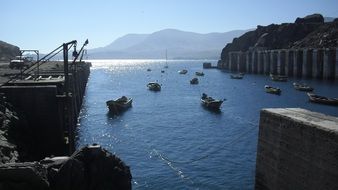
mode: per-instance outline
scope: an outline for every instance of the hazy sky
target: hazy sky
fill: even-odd
[[[28,0],[2,0],[0,15],[1,21],[0,40],[16,45],[23,49],[38,49],[42,52],[48,53],[63,43],[76,39],[81,45],[87,37],[89,41],[88,48],[102,47],[109,44],[117,38],[129,33],[149,33],[168,28],[201,33],[218,32],[226,32],[232,30],[254,28],[258,25],[268,25],[272,23],[294,22],[297,17],[302,17],[314,13],[320,13],[324,16],[331,17],[338,17],[338,0],[332,0],[211,0]]]

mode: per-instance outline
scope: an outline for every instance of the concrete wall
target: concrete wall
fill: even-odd
[[[23,122],[22,126],[27,127],[25,130],[25,137],[31,144],[28,146],[33,146],[31,151],[37,151],[32,153],[38,157],[51,154],[58,155],[64,154],[64,144],[62,124],[59,117],[62,110],[59,109],[59,101],[56,96],[57,94],[57,89],[56,85],[49,85],[45,86],[5,86],[1,88],[1,92],[5,94],[8,101],[14,106],[16,111],[20,113],[20,117],[25,117],[20,119],[20,122]]]
[[[261,111],[256,166],[255,189],[263,190],[268,189],[291,189],[289,190],[300,189],[314,190],[323,189],[338,189],[338,118],[297,108],[278,108],[276,109],[265,109]]]
[[[274,74],[290,76],[301,78],[313,78],[329,80],[338,79],[338,58],[337,54],[338,50],[337,48],[334,49],[300,49],[262,50],[258,50],[243,52],[229,52],[228,56],[228,60],[222,60],[222,64],[218,68],[229,70],[232,72],[243,72],[257,74]]]

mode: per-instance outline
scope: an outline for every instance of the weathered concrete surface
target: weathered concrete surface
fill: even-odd
[[[261,111],[256,167],[255,189],[306,189],[310,190],[327,189],[338,189],[338,118],[297,108],[278,108],[276,109],[265,109]]]

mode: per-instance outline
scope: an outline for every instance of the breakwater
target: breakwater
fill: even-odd
[[[225,60],[220,60],[218,63],[218,68],[227,70],[231,72],[242,72],[256,74],[274,74],[283,75],[301,78],[314,78],[328,80],[338,79],[338,63],[337,48],[332,48],[330,49],[290,49],[268,50],[255,50],[243,52],[241,51],[229,52]]]
[[[338,139],[338,118],[298,108],[276,108],[274,109],[264,109],[261,111],[260,118],[258,144],[257,152],[256,169],[255,189],[333,189],[337,189],[338,185],[337,181],[338,175],[337,155]]]
[[[48,62],[41,66],[38,75],[33,72],[21,75],[9,81],[1,86],[0,91],[6,99],[15,109],[19,116],[18,124],[19,130],[18,138],[23,142],[18,145],[18,149],[24,150],[25,154],[20,156],[22,160],[37,160],[52,155],[70,155],[75,149],[74,142],[75,136],[74,132],[77,122],[77,118],[81,107],[82,101],[90,71],[90,63],[81,61],[69,66],[67,74],[67,81],[65,75],[63,62]]]

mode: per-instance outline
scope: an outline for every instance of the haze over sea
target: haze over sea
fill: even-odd
[[[202,64],[206,60],[168,60],[168,68],[164,70],[165,60],[91,60],[93,65],[86,91],[77,130],[77,148],[81,147],[87,144],[97,143],[118,156],[131,168],[133,179],[133,189],[253,189],[254,185],[255,164],[259,116],[259,112],[262,108],[287,107],[298,107],[335,116],[338,116],[338,107],[310,103],[305,92],[296,91],[291,83],[300,79],[291,78],[285,83],[271,81],[268,76],[246,74],[242,80],[234,80],[229,78],[230,74],[216,69],[203,69]],[[105,102],[123,95],[133,98],[133,107],[119,116],[113,116],[109,114]],[[315,88],[316,93],[330,97],[337,97],[338,93],[337,82],[333,82],[313,80],[301,80]],[[221,108],[221,112],[212,112],[203,108],[200,103],[200,97],[203,92],[215,98],[226,99]],[[280,96],[265,93],[264,88],[266,84],[281,88],[282,92]],[[146,83],[157,80],[162,86],[162,90],[157,92],[148,91]],[[194,77],[196,71],[203,71],[206,75],[199,78],[199,85],[190,85],[189,81]],[[188,69],[188,74],[180,75],[177,71],[182,69]],[[215,65],[217,61],[208,61]],[[152,71],[148,72],[149,67]]]

